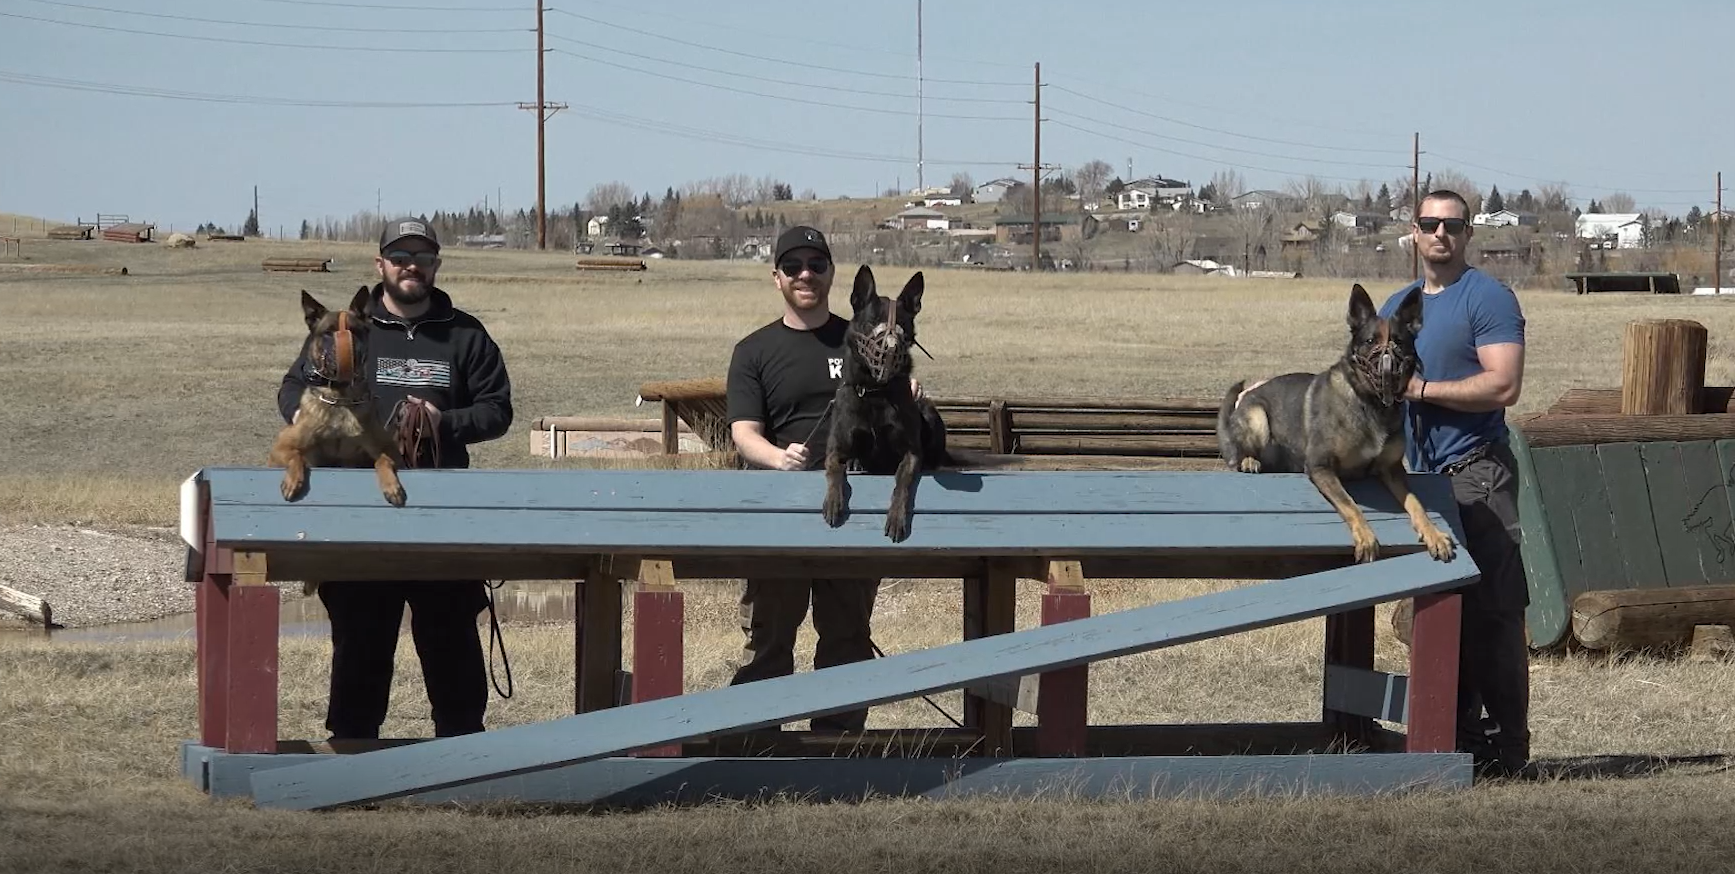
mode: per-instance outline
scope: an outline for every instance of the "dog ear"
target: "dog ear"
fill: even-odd
[[[853,312],[861,313],[876,294],[877,286],[870,267],[865,263],[859,268],[855,278],[850,300]]]
[[[358,317],[358,320],[365,319],[368,305],[371,301],[371,292],[367,286],[361,286],[349,304],[349,310]]]
[[[917,271],[908,281],[899,295],[898,300],[900,309],[905,310],[913,316],[919,313],[925,283],[922,271]]]
[[[1422,291],[1419,286],[1407,294],[1394,314],[1393,321],[1403,330],[1413,336],[1418,335],[1422,325],[1423,302]]]
[[[310,331],[327,312],[327,308],[303,289],[301,293],[301,305],[306,323]]]
[[[1358,329],[1371,320],[1377,317],[1377,311],[1373,304],[1370,296],[1361,284],[1357,283],[1353,286],[1350,298],[1348,312],[1348,324],[1353,329]]]

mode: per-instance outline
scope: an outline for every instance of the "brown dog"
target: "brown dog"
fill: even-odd
[[[303,348],[309,386],[302,395],[294,422],[280,431],[269,455],[268,464],[286,468],[281,490],[284,499],[294,501],[305,495],[310,467],[374,467],[384,499],[394,506],[404,506],[406,495],[396,472],[402,463],[396,443],[376,415],[365,369],[367,337],[372,323],[365,313],[370,291],[363,286],[344,311],[331,312],[304,290],[301,301],[309,333]]]

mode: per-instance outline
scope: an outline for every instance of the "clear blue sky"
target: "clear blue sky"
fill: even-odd
[[[1661,2],[1646,9],[1610,0],[1511,2],[1101,2],[1073,6],[1017,0],[927,0],[924,5],[925,181],[933,186],[966,169],[978,182],[1006,174],[1028,179],[1033,62],[1043,64],[1043,161],[1071,168],[1096,157],[1136,176],[1159,174],[1203,184],[1215,170],[1237,166],[1250,187],[1275,187],[1306,174],[1381,182],[1407,177],[1412,131],[1420,131],[1423,173],[1451,168],[1508,193],[1546,181],[1567,182],[1580,205],[1616,189],[1675,214],[1709,206],[1735,119],[1720,100],[1735,3]],[[535,99],[534,3],[482,0],[0,0],[0,210],[65,219],[104,211],[186,228],[206,220],[238,226],[257,186],[266,228],[374,208],[416,212],[465,207],[502,194],[509,209],[535,204],[534,115],[515,106]],[[560,0],[548,13],[547,100],[571,103],[547,125],[549,204],[578,202],[594,183],[619,180],[660,197],[665,187],[720,174],[772,175],[828,198],[916,184],[916,2],[641,1]],[[493,104],[415,108],[266,105],[262,101]],[[166,99],[162,92],[222,99]]]

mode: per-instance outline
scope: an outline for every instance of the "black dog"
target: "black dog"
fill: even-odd
[[[902,542],[909,534],[914,479],[919,470],[929,470],[951,461],[945,446],[945,426],[931,400],[915,398],[911,386],[913,363],[910,348],[916,345],[915,318],[920,309],[925,279],[920,271],[913,275],[895,301],[877,294],[872,270],[865,263],[856,274],[850,300],[854,312],[846,334],[842,380],[835,395],[825,457],[826,493],[822,510],[825,522],[833,528],[842,524],[845,512],[846,468],[853,466],[870,475],[896,474],[884,534],[894,542]]]
[[[1419,500],[1409,490],[1404,468],[1405,440],[1402,395],[1419,366],[1414,340],[1421,326],[1422,301],[1420,288],[1407,295],[1390,319],[1382,319],[1362,285],[1353,286],[1348,313],[1349,343],[1338,361],[1321,373],[1290,373],[1272,378],[1243,392],[1244,381],[1231,386],[1219,407],[1218,436],[1222,456],[1229,467],[1246,472],[1304,472],[1350,527],[1358,563],[1376,559],[1379,545],[1363,514],[1344,489],[1342,480],[1377,475],[1402,505],[1416,533],[1434,558],[1445,562],[1454,556],[1453,539],[1430,522]]]

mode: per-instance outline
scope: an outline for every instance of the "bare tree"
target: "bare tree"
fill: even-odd
[[[1099,159],[1093,159],[1076,170],[1074,176],[1082,200],[1088,203],[1099,199],[1102,195],[1106,184],[1113,174],[1113,167],[1106,162]]]
[[[1601,199],[1601,204],[1604,212],[1611,213],[1633,213],[1638,211],[1633,197],[1624,192],[1615,192]]]
[[[1470,214],[1474,215],[1480,212],[1483,198],[1477,185],[1463,173],[1452,169],[1435,172],[1432,176],[1432,190],[1452,190],[1463,196],[1468,205]],[[1429,192],[1423,192],[1424,196]]]
[[[606,214],[612,207],[619,206],[625,208],[630,204],[636,204],[637,200],[630,186],[623,182],[613,181],[596,184],[587,194],[584,201],[586,209],[595,214]]]
[[[1212,205],[1220,207],[1228,207],[1233,199],[1246,192],[1245,183],[1242,176],[1232,168],[1218,171],[1212,175],[1209,185],[1217,195],[1217,202]]]
[[[970,173],[966,171],[954,172],[949,186],[952,193],[961,196],[967,196],[973,191],[974,187],[973,179]]]

